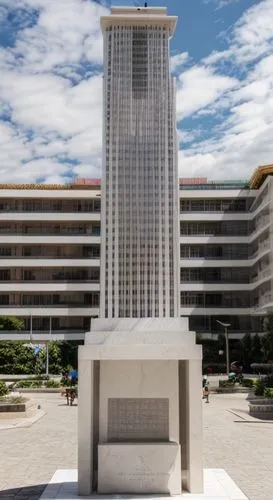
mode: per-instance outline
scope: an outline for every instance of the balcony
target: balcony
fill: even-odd
[[[62,199],[31,199],[27,200],[13,199],[4,199],[2,198],[0,202],[0,215],[4,215],[5,218],[10,214],[37,214],[49,214],[53,213],[60,214],[70,214],[77,215],[94,213],[99,214],[100,212],[100,199],[78,199],[74,200]],[[41,198],[44,193],[40,191]],[[22,195],[22,192],[18,193]],[[57,196],[60,196],[59,192]]]
[[[84,340],[86,331],[89,331],[89,328],[85,329],[77,330],[76,328],[74,329],[52,330],[51,333],[47,330],[42,331],[38,330],[33,330],[32,332],[29,330],[9,331],[5,331],[1,330],[1,340],[4,341],[10,341],[8,340],[18,341],[22,340],[30,342],[42,342],[49,341],[53,342],[60,341]]]
[[[213,269],[193,268],[187,267],[189,268],[182,268],[180,271],[180,283],[184,285],[191,284],[189,283],[196,284],[228,284],[232,285],[237,283],[242,284],[247,284],[250,282],[250,278],[248,269],[242,268],[236,269],[236,270],[228,268],[220,269],[222,268]]]
[[[26,313],[28,308],[37,307],[50,307],[54,308],[71,307],[99,307],[99,293],[96,291],[91,291],[88,293],[47,293],[27,293],[17,294],[1,293],[0,298],[0,307],[24,307]]]
[[[80,258],[76,259],[67,257],[68,258],[52,258],[30,257],[26,258],[14,257],[12,258],[1,258],[0,263],[1,268],[11,268],[18,267],[25,268],[30,266],[30,264],[32,268],[46,267],[44,268],[53,267],[57,268],[62,267],[87,267],[92,268],[100,266],[100,260],[95,258]]]
[[[189,199],[182,198],[180,201],[180,213],[191,212],[191,213],[195,212],[208,213],[210,214],[215,213],[220,213],[224,214],[229,213],[233,214],[240,213],[247,213],[248,211],[249,203],[248,199],[241,198],[225,199],[199,199],[187,198]]]
[[[271,313],[273,309],[273,295],[271,292],[265,294],[259,298],[259,303],[255,305],[256,312],[259,312],[261,310],[265,310],[260,312],[267,312],[267,308]]]
[[[36,228],[24,228],[20,229],[12,227],[6,227],[4,228],[0,226],[0,236],[2,242],[2,237],[8,235],[6,234],[17,236],[68,236],[66,235],[75,236],[85,235],[88,236],[100,236],[100,227],[90,227],[80,228],[79,226],[73,227],[59,226],[61,227],[48,227],[44,225]]]
[[[76,212],[77,213],[53,212],[35,212],[31,213],[27,212],[17,212],[1,213],[0,211],[0,221],[11,221],[34,222],[38,220],[41,222],[43,221],[46,222],[62,222],[78,221],[80,222],[91,221],[100,222],[100,213]]]
[[[266,268],[260,271],[259,271],[253,276],[252,277],[251,281],[254,282],[258,282],[272,278],[272,271],[271,266],[267,266]]]
[[[41,283],[56,282],[62,283],[63,282],[73,282],[80,283],[84,282],[89,283],[99,283],[100,279],[100,272],[99,268],[78,268],[70,269],[60,267],[58,269],[50,268],[45,269],[41,268],[32,269],[26,268],[22,269],[18,268],[8,269],[4,269],[0,268],[0,283],[4,281],[7,282],[19,283],[26,282],[37,282]]]
[[[262,255],[269,250],[270,250],[270,243],[268,239],[267,241],[258,245],[258,249],[249,257],[254,260],[255,259],[261,255]]]
[[[231,221],[211,222],[180,222],[180,237],[208,237],[212,238],[217,237],[234,237],[249,236],[249,229],[247,221]]]
[[[203,308],[246,308],[250,307],[250,300],[248,292],[242,293],[233,292],[227,293],[219,293],[215,292],[205,293],[200,292],[200,293],[181,291],[180,296],[180,307]]]
[[[261,222],[256,226],[254,227],[252,232],[251,233],[249,238],[249,242],[251,243],[261,236],[264,232],[269,230],[270,224],[270,220],[269,216],[268,216],[264,218],[262,222]]]
[[[99,315],[99,307],[90,306],[83,304],[76,303],[74,307],[71,303],[64,305],[59,304],[57,305],[34,305],[30,306],[16,305],[0,305],[0,314],[13,316],[22,317],[26,316],[26,314],[34,316],[53,317],[53,316],[64,317],[80,317],[78,318],[87,317],[94,316],[94,317]]]
[[[99,292],[100,288],[100,284],[92,282],[74,282],[70,281],[62,282],[35,282],[31,281],[27,282],[18,281],[16,282],[0,282],[0,293],[9,292],[11,293],[20,292],[30,293],[33,292],[37,293],[50,292]]]
[[[14,233],[7,233],[0,233],[0,238],[1,244],[27,245],[36,244],[58,245],[71,244],[100,244],[100,237],[98,236],[88,234],[76,233],[67,234],[37,233],[36,235],[23,233],[22,232]]]

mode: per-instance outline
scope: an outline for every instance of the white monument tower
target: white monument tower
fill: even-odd
[[[182,487],[195,494],[203,491],[201,391],[201,347],[195,345],[195,334],[188,331],[188,319],[179,317],[178,212],[178,187],[174,87],[169,68],[169,40],[174,31],[177,17],[167,15],[166,8],[113,7],[110,15],[100,18],[104,40],[104,124],[101,239],[101,299],[100,318],[93,321],[91,331],[86,336],[85,345],[79,348],[79,494],[87,495],[94,491],[103,494],[181,494]]]
[[[131,8],[113,7],[111,15],[101,19],[104,41],[104,155],[101,222],[102,227],[101,286],[101,317],[111,318],[126,317],[178,317],[178,182],[174,84],[169,69],[169,39],[173,34],[177,20],[175,16],[166,16],[166,8]]]

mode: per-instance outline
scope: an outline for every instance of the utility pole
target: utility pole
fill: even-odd
[[[49,321],[49,341],[46,342],[46,377],[50,376],[49,375],[49,343],[51,342],[52,328],[52,319],[50,316]]]
[[[217,323],[224,327],[225,336],[226,350],[226,368],[227,376],[229,373],[230,366],[229,355],[229,344],[228,329],[231,325],[227,323],[222,322],[218,320],[216,320]]]

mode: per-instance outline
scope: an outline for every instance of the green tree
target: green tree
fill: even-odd
[[[4,374],[27,374],[34,373],[35,361],[35,356],[33,348],[20,341],[0,341],[0,371]],[[22,330],[24,327],[24,322],[16,317],[0,316],[0,340],[1,338],[1,331],[9,331]]]
[[[62,370],[61,350],[57,343],[48,343],[49,359],[49,374],[60,374]],[[39,353],[37,358],[36,371],[41,374],[45,374],[46,356],[46,345]]]
[[[22,330],[24,327],[24,323],[22,320],[15,317],[1,316],[0,317],[0,339],[1,337],[1,329],[2,331],[9,330],[7,331]]]
[[[78,365],[78,347],[83,344],[83,341],[79,340],[81,341],[63,341],[58,344],[61,352],[61,364],[63,369],[65,369],[69,366],[74,367],[72,368],[77,369]]]
[[[223,334],[219,334],[218,337],[218,351],[225,351],[226,345],[225,340],[225,336]]]
[[[266,360],[269,361],[273,360],[273,316],[272,314],[268,316],[267,317],[265,321],[265,329],[266,333],[262,336],[261,340],[262,350],[264,354]]]
[[[252,361],[251,356],[252,351],[253,347],[253,343],[252,338],[250,333],[246,333],[241,340],[242,350],[242,358],[244,369],[245,371],[249,371],[251,362]]]
[[[261,339],[259,335],[257,334],[255,334],[252,340],[251,360],[252,363],[261,363],[263,360],[263,355],[261,343]]]
[[[3,340],[0,344],[0,370],[2,374],[30,374],[34,373],[35,369],[36,359],[34,351],[32,347],[21,342],[15,341],[11,341],[3,342]]]
[[[199,335],[197,338],[197,343],[202,345],[203,353],[203,363],[215,363],[219,362],[219,356],[218,341],[216,340],[211,339],[203,338]]]

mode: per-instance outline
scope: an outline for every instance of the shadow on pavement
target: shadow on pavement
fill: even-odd
[[[39,499],[47,485],[48,484],[40,484],[38,485],[37,485],[22,487],[7,489],[0,491],[0,499],[3,500],[39,500]]]

